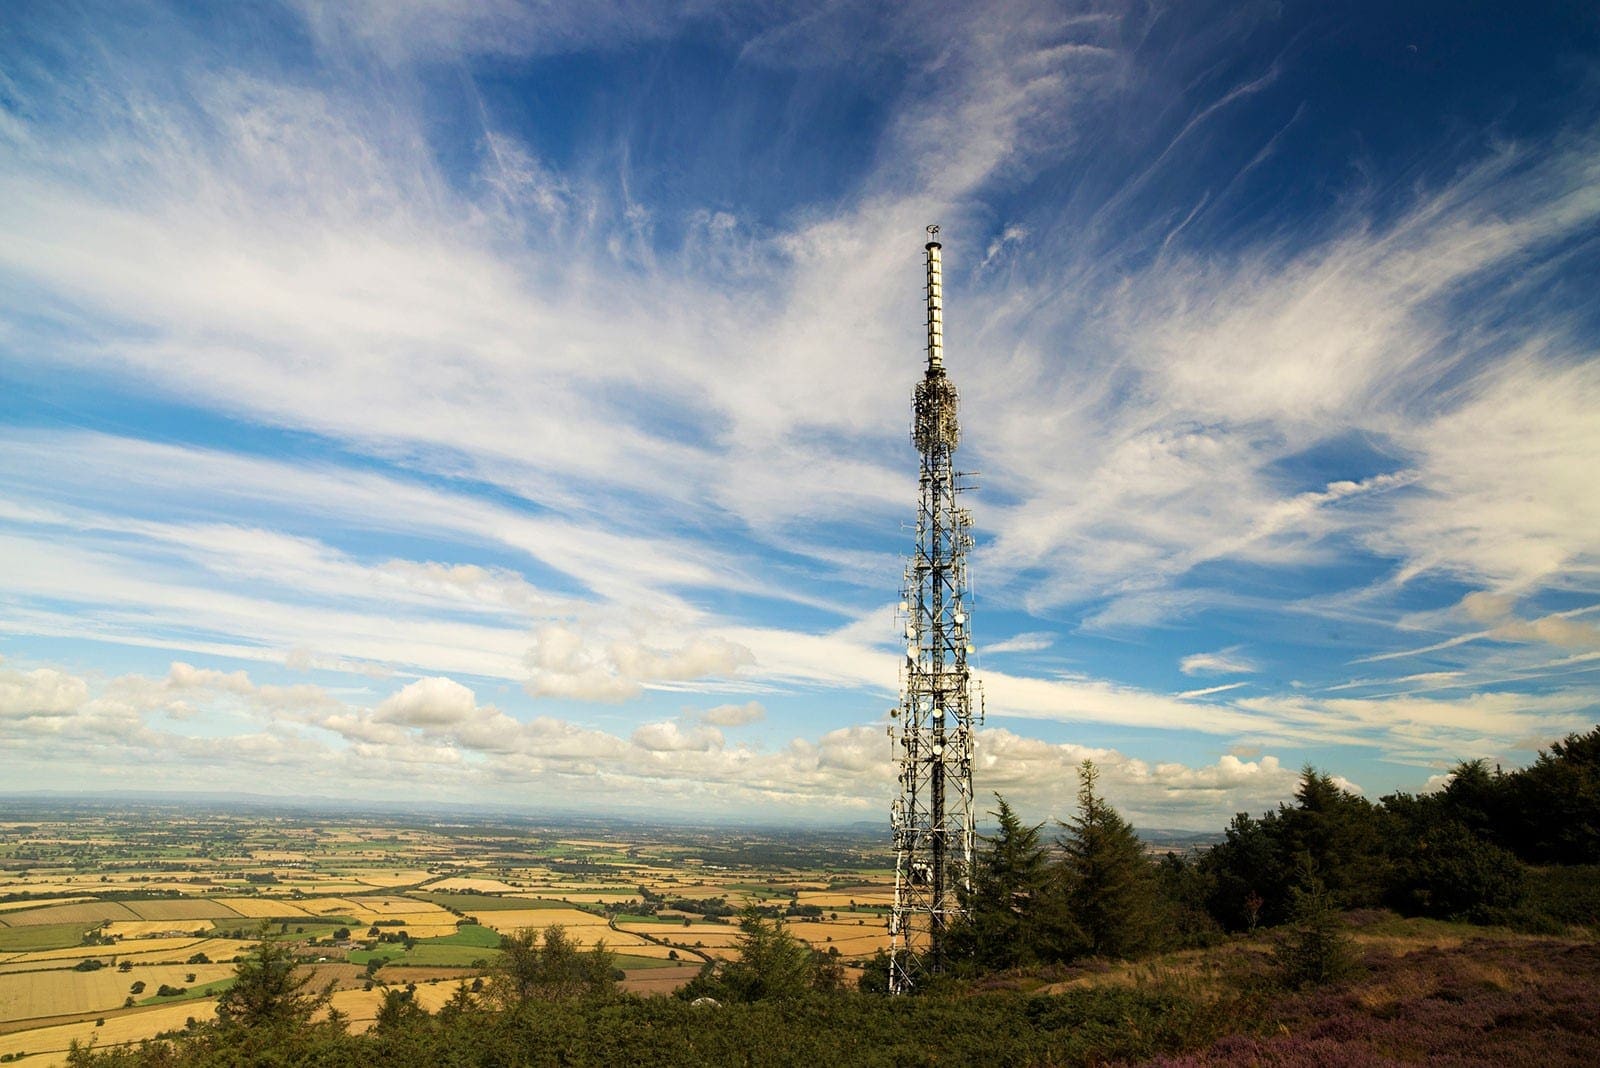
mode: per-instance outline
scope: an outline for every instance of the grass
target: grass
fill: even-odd
[[[450,945],[497,949],[502,937],[498,931],[479,925],[474,924],[460,926],[454,935],[437,937],[419,941],[418,945]]]
[[[614,955],[617,968],[627,971],[696,965],[701,963],[698,958],[688,957],[678,960],[674,960],[661,957],[649,957],[618,953]]]
[[[30,951],[69,948],[81,945],[87,925],[80,923],[48,924],[0,928],[0,951]]]
[[[500,951],[479,946],[455,944],[438,944],[433,940],[417,942],[409,952],[400,944],[386,944],[373,951],[357,950],[350,953],[348,959],[353,964],[363,965],[374,959],[383,960],[388,966],[449,967],[471,967],[475,961],[494,959]]]
[[[179,1001],[191,1000],[214,996],[231,987],[236,980],[230,977],[203,984],[192,985],[186,988],[183,994],[168,996],[152,996],[137,1001],[136,1005],[143,1006],[167,1004]]]

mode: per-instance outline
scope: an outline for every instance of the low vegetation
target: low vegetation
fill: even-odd
[[[658,1063],[755,1064],[1282,1064],[1590,1064],[1600,1041],[1600,730],[1564,740],[1530,768],[1504,774],[1468,763],[1439,794],[1367,801],[1308,768],[1292,801],[1258,817],[1237,816],[1220,843],[1195,855],[1149,858],[1133,830],[1098,792],[1093,765],[1082,767],[1075,816],[1049,836],[997,798],[998,831],[983,842],[964,923],[949,936],[949,968],[906,999],[888,997],[884,955],[851,975],[838,953],[799,939],[785,918],[799,904],[793,890],[746,898],[734,940],[673,997],[637,997],[620,989],[619,958],[598,938],[580,946],[559,923],[501,935],[482,923],[507,896],[453,894],[454,932],[434,939],[441,947],[488,954],[486,978],[429,1001],[374,954],[366,968],[378,1006],[371,1028],[352,1026],[288,941],[260,938],[238,964],[213,1021],[197,1020],[171,1036],[126,1047],[75,1046],[69,1060],[82,1068],[176,1068],[217,1065],[494,1065]],[[668,893],[657,883],[631,917],[720,896]],[[1537,831],[1522,805],[1538,805],[1570,823]],[[410,939],[377,945],[409,954],[428,943]]]

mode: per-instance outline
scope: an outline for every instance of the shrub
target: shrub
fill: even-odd
[[[1291,890],[1293,902],[1292,922],[1274,949],[1284,982],[1295,987],[1321,985],[1345,978],[1354,972],[1356,966],[1353,940],[1344,928],[1331,896],[1307,855],[1300,865],[1300,883]]]

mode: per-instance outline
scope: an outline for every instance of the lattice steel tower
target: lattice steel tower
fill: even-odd
[[[891,992],[907,992],[922,974],[943,971],[947,931],[963,910],[962,893],[969,889],[975,837],[972,780],[974,705],[967,657],[971,653],[966,554],[972,545],[970,512],[957,506],[963,478],[952,466],[958,441],[957,394],[943,368],[942,265],[937,226],[929,226],[926,253],[927,368],[913,395],[912,441],[921,455],[915,551],[906,565],[901,610],[906,641],[900,702],[890,715],[901,789],[890,813],[896,852],[896,890],[890,920]]]

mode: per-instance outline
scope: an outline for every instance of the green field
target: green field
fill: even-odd
[[[460,893],[423,893],[406,895],[467,914],[484,911],[501,911],[552,908],[569,908],[573,906],[563,902],[547,899]]]
[[[688,955],[682,960],[672,960],[667,958],[638,956],[618,953],[615,957],[616,967],[625,971],[653,969],[667,967],[680,967],[686,965],[694,965],[700,963],[698,959]]]
[[[409,952],[401,944],[388,944],[371,951],[357,950],[349,953],[348,958],[351,963],[364,965],[371,959],[381,959],[391,966],[470,967],[476,961],[491,960],[498,955],[499,950],[469,945],[436,944],[432,942],[417,942]]]
[[[84,932],[91,926],[80,923],[66,924],[47,924],[13,927],[0,927],[0,951],[33,951],[74,947],[82,944]]]
[[[450,945],[497,949],[502,937],[499,932],[489,928],[474,924],[461,926],[454,935],[437,937],[420,941],[418,945]]]
[[[199,999],[216,995],[233,985],[236,980],[232,977],[187,987],[184,993],[173,996],[152,996],[136,1001],[137,1006],[167,1004],[179,1001]]]

